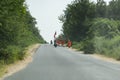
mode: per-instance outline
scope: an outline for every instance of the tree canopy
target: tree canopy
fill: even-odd
[[[43,42],[44,41],[40,34],[40,32],[36,26],[36,22],[37,23],[34,17],[33,18],[29,11],[26,4],[25,5],[25,0],[1,0],[0,3],[0,60],[10,60],[8,59],[12,57],[10,56],[14,56],[13,59],[16,57],[21,58],[22,58],[23,53],[22,50],[23,49],[29,45],[35,43],[39,42]],[[15,47],[17,51],[14,51],[14,49]],[[16,56],[14,55],[17,54]]]
[[[120,43],[119,42],[120,38],[119,39],[120,33],[120,0],[111,0],[108,5],[104,0],[97,0],[97,3],[89,1],[90,0],[75,0],[70,4],[68,4],[66,9],[64,10],[64,14],[60,15],[59,18],[59,19],[63,24],[62,29],[64,37],[65,36],[69,39],[73,41],[73,43],[76,43],[76,46],[79,46],[78,44],[80,44],[79,50],[80,49],[85,51],[85,53],[101,53],[108,54],[113,56],[117,55],[116,56],[118,59],[118,55],[120,59],[119,51],[120,45],[116,45]],[[114,42],[114,43],[112,42],[113,40]]]

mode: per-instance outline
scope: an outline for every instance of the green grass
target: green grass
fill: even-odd
[[[103,55],[107,55],[106,56],[114,58],[118,60],[120,59],[120,36],[115,36],[114,38],[110,39],[106,39],[103,37],[95,38],[95,44],[94,42],[95,46],[95,52]]]
[[[27,56],[28,56],[26,52],[30,46],[22,48],[23,47],[12,45],[10,45],[5,48],[7,49],[0,50],[3,52],[0,52],[0,53],[4,53],[1,55],[5,57],[0,57],[0,77],[2,77],[7,71],[7,67],[11,64],[16,63],[18,61],[23,59]],[[33,45],[33,44],[32,43],[32,45]]]
[[[92,40],[86,40],[82,42],[73,42],[73,43],[72,47],[78,50],[81,50],[85,52],[83,53],[87,53],[91,54],[95,53],[107,56],[108,57],[115,58],[113,59],[120,60],[120,36],[119,35],[117,36],[112,37],[114,38],[108,39],[104,37],[96,37]]]
[[[6,64],[5,66],[4,61],[1,60],[0,63],[0,77],[2,77],[6,72]]]
[[[72,44],[72,48],[74,48],[78,50],[80,50],[81,46],[80,42],[73,42]]]

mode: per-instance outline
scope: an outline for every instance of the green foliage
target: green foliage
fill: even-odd
[[[99,53],[104,55],[118,59],[120,59],[120,54],[119,52],[120,48],[120,44],[119,46],[120,42],[120,36],[119,38],[120,33],[119,28],[120,24],[117,23],[120,23],[120,22],[112,20],[107,19],[103,19],[99,18],[101,19],[95,19],[95,20],[91,28],[92,34],[94,35],[93,40],[94,42],[93,43],[95,51],[95,53]]]
[[[120,7],[119,3],[120,5],[120,0],[112,0],[109,2],[108,9],[108,13],[107,11],[108,15],[107,13],[108,17],[108,18],[113,19],[117,20],[115,19],[120,20]]]
[[[80,50],[82,46],[81,46],[80,42],[72,42],[72,48],[74,48],[78,50]]]
[[[107,6],[105,1],[103,0],[97,0],[96,9],[96,17],[106,17],[107,10]]]
[[[20,57],[24,57],[23,56],[22,54],[21,56],[22,52],[21,48],[17,46],[12,46],[14,45],[10,46],[12,45],[6,47],[8,48],[5,49],[1,49],[0,52],[0,60],[4,60],[6,64],[7,63],[8,64],[9,63],[13,63],[13,62],[18,60],[22,58]]]
[[[78,41],[83,40],[83,37],[84,39],[87,35],[87,33],[89,29],[89,24],[86,24],[87,22],[93,20],[91,19],[95,17],[95,5],[91,2],[88,1],[90,0],[76,0],[74,1],[73,2],[73,3],[68,5],[65,11],[64,10],[64,15],[62,15],[59,17],[59,21],[60,19],[63,23],[63,32],[66,37],[73,41]]]
[[[94,46],[93,40],[87,39],[85,41],[81,42],[81,49],[80,50],[84,51],[85,54],[93,54],[94,52],[95,47]]]
[[[63,22],[63,30],[64,36],[65,36],[73,41],[73,47],[84,51],[86,53],[98,53],[106,55],[110,57],[113,57],[117,59],[120,59],[120,52],[119,54],[120,46],[120,36],[120,15],[120,0],[111,0],[107,6],[106,2],[103,0],[97,0],[97,3],[89,2],[89,0],[76,0],[67,6],[66,10],[64,10],[64,14],[62,14],[59,18],[60,21]]]
[[[5,64],[1,63],[4,61],[0,61],[0,76],[1,78],[3,74],[4,75],[7,70],[5,68]]]
[[[0,61],[3,61],[5,63],[12,63],[17,60],[22,59],[24,55],[23,50],[24,52],[24,48],[32,44],[40,42],[44,42],[44,41],[40,34],[39,35],[39,31],[38,28],[34,25],[36,25],[36,21],[35,18],[33,18],[27,9],[27,7],[25,3],[25,0],[1,0],[0,3]]]
[[[110,39],[106,39],[103,37],[97,37],[96,36],[95,41],[94,45],[95,43],[94,47],[95,45],[95,51],[96,53],[100,53],[100,54],[104,55],[115,58],[116,59],[120,59],[120,52],[119,54],[120,50],[120,36],[115,36],[114,38]]]
[[[119,30],[118,29],[118,23],[116,21],[107,19],[98,18],[96,19],[95,20],[92,25],[90,29],[92,32],[94,36],[99,36],[97,37],[104,36],[106,38],[112,38],[117,35],[120,34]]]
[[[94,52],[94,48],[95,50],[93,43],[94,45],[93,40],[88,40],[90,39],[86,40],[88,39],[85,40],[80,42],[73,42],[72,47],[78,50],[84,51],[85,54],[93,54]]]

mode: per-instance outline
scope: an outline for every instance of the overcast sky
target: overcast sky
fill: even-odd
[[[40,33],[44,39],[45,40],[49,42],[49,41],[54,39],[54,35],[55,31],[57,32],[57,36],[61,33],[62,25],[58,19],[58,15],[59,16],[63,13],[63,9],[64,11],[65,9],[67,5],[67,4],[72,3],[70,2],[74,0],[26,0],[30,13],[31,11],[32,16],[36,18],[37,23],[36,27],[37,26],[40,31]],[[111,0],[104,0],[108,2],[109,1]],[[95,0],[90,0],[93,1],[97,1]]]

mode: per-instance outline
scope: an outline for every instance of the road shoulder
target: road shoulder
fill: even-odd
[[[107,57],[103,55],[97,54],[85,54],[88,55],[94,58],[101,60],[107,61],[108,62],[120,64],[120,61],[117,60],[113,58]],[[82,53],[83,54],[85,52],[81,51],[80,51],[76,49],[72,48],[67,48],[70,50]]]
[[[4,80],[4,78],[9,76],[23,69],[31,62],[32,62],[32,57],[33,55],[39,47],[41,45],[39,44],[36,44],[32,45],[27,48],[26,49],[25,54],[26,52],[26,55],[23,60],[15,62],[14,64],[11,64],[6,67],[6,71],[5,75],[1,78],[0,79],[0,80]]]

